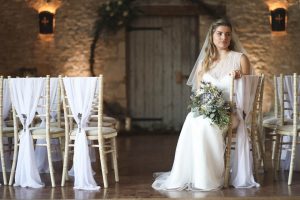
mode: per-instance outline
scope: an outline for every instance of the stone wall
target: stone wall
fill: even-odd
[[[89,64],[90,48],[93,37],[93,27],[97,14],[97,10],[104,0],[63,0],[61,7],[57,9],[55,17],[55,31],[53,36],[47,37],[39,35],[38,12],[32,8],[24,1],[6,1],[2,0],[0,10],[0,41],[1,45],[0,52],[0,74],[5,75],[20,76],[30,74],[28,75],[43,76],[48,74],[55,76],[60,74],[68,76],[90,76]],[[125,31],[123,30],[116,35],[107,36],[106,41],[100,39],[97,44],[95,52],[95,75],[103,73],[105,78],[104,85],[104,97],[105,101],[118,105],[125,110],[126,106],[125,77]]]
[[[287,34],[279,36],[275,34],[272,34],[269,19],[270,15],[269,8],[266,1],[262,0],[242,1],[238,0],[228,0],[226,6],[227,10],[227,14],[236,27],[239,36],[248,54],[251,63],[254,68],[256,73],[264,73],[266,76],[264,99],[264,110],[267,111],[272,107],[273,97],[273,84],[272,75],[281,73],[290,74],[294,72],[300,72],[300,68],[298,66],[300,63],[300,39],[299,33],[300,27],[300,8],[298,4],[293,5],[289,5],[287,11],[288,15],[287,28]],[[268,3],[272,3],[277,2],[269,0]]]
[[[56,12],[55,21],[56,25],[54,36],[46,39],[39,35],[38,18],[38,13],[24,1],[16,0],[2,0],[0,10],[0,74],[5,75],[22,75],[30,73],[40,77],[49,74],[55,76],[60,74],[68,76],[90,76],[89,66],[90,46],[93,39],[93,26],[97,15],[96,10],[106,0],[63,0],[61,6]],[[272,106],[273,91],[272,86],[272,74],[299,72],[300,46],[299,34],[300,26],[300,9],[298,5],[289,5],[288,10],[287,35],[275,36],[271,33],[269,21],[269,8],[265,0],[206,0],[202,2],[213,5],[225,5],[227,15],[236,27],[237,32],[248,53],[251,63],[257,73],[265,73],[267,77],[265,93],[264,110],[269,110]],[[109,36],[104,40],[99,40],[95,53],[95,74],[104,74],[105,80],[105,101],[114,106],[118,105],[121,110],[126,111],[126,88],[126,34],[123,29],[118,34]],[[199,14],[199,28],[200,48],[202,44],[209,26],[213,18],[210,16]],[[182,4],[190,4],[190,0],[178,0],[174,1],[166,0],[139,0],[140,5],[151,4],[167,5]]]

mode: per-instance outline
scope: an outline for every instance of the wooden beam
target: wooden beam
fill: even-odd
[[[184,15],[188,16],[195,15],[199,15],[198,5],[179,5],[181,6],[173,5],[155,5],[153,6],[138,6],[138,9],[141,10],[141,15],[145,15],[165,16],[184,16]]]
[[[198,4],[184,5],[153,5],[149,6],[145,5],[137,6],[137,8],[141,11],[141,15],[151,16],[185,16],[204,15],[208,15],[214,18],[218,18],[225,15],[226,11],[225,6],[219,5],[209,5],[202,2]]]

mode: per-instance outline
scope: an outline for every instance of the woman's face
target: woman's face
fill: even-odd
[[[217,27],[213,34],[213,42],[217,49],[222,50],[227,50],[230,44],[231,38],[231,29],[230,27],[221,25]]]

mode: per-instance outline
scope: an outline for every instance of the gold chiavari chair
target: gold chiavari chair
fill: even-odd
[[[264,74],[260,74],[258,82],[257,87],[255,91],[255,95],[254,100],[252,105],[251,120],[250,128],[248,128],[248,133],[251,140],[252,151],[252,155],[254,162],[254,175],[257,176],[259,164],[262,160],[262,156],[263,152],[262,148],[261,129],[262,107],[263,92],[264,86]],[[226,146],[225,153],[225,167],[224,186],[226,189],[229,185],[231,165],[231,150],[235,149],[235,138],[237,133],[236,127],[233,127],[233,116],[232,114],[228,130],[225,139]],[[232,77],[231,81],[230,94],[230,104],[231,110],[235,110],[236,105],[235,98],[236,94],[235,93],[234,79]]]
[[[86,127],[85,130],[87,139],[91,141],[90,147],[96,147],[99,151],[101,168],[104,185],[104,189],[108,187],[107,172],[108,172],[107,163],[107,154],[111,154],[113,159],[113,166],[115,177],[115,181],[118,182],[119,180],[117,158],[117,143],[116,145],[117,130],[113,128],[103,126],[103,77],[101,74],[98,79],[98,83],[99,85],[97,94],[97,115],[93,116],[97,119],[97,127]],[[67,96],[62,77],[60,75],[59,79],[60,83],[63,102],[65,127],[65,149],[63,170],[62,177],[61,186],[64,186],[68,175],[67,176],[69,153],[69,149],[74,146],[73,140],[75,141],[77,131],[77,127],[69,124],[71,122],[73,122],[73,115],[71,112],[69,100]]]
[[[263,137],[265,142],[272,142],[272,146],[271,150],[272,154],[272,159],[274,159],[274,155],[275,143],[276,134],[274,132],[276,131],[277,127],[286,124],[293,124],[292,119],[290,119],[285,116],[285,112],[293,109],[288,105],[290,105],[290,101],[288,97],[286,87],[284,83],[284,76],[285,75],[281,74],[278,76],[274,75],[273,79],[274,85],[274,115],[263,118],[262,126],[263,132]],[[265,144],[263,144],[264,152],[265,150]],[[264,156],[264,162],[266,162],[266,158]],[[266,153],[263,155],[267,155]]]
[[[299,93],[298,89],[300,84],[299,81],[299,77],[296,72],[293,75],[293,123],[291,124],[284,124],[277,126],[276,131],[275,129],[276,137],[275,145],[274,162],[274,171],[275,179],[277,176],[277,172],[280,167],[280,158],[283,141],[282,143],[282,136],[291,136],[292,138],[292,142],[291,147],[287,150],[291,151],[290,167],[289,170],[288,185],[291,185],[292,183],[293,174],[296,151],[296,147],[299,143],[298,139],[299,135],[300,128],[299,119]]]
[[[4,155],[6,152],[6,150],[5,151],[4,146],[8,146],[9,150],[8,150],[10,153],[12,148],[10,144],[4,144],[3,139],[6,138],[13,138],[15,133],[17,133],[18,129],[17,124],[15,119],[11,125],[12,126],[6,125],[8,126],[4,126],[4,120],[5,120],[3,115],[4,105],[4,101],[11,98],[9,96],[5,96],[3,95],[8,95],[8,91],[6,94],[4,91],[9,89],[8,87],[8,83],[7,78],[5,81],[2,75],[0,78],[0,153],[2,173],[3,177],[3,181],[4,185],[7,185],[6,162]],[[13,112],[13,115],[15,115],[15,112]]]
[[[56,186],[55,181],[53,165],[52,160],[52,154],[51,139],[60,139],[64,137],[64,129],[59,127],[53,126],[50,125],[50,76],[48,75],[46,76],[45,87],[45,95],[40,97],[40,102],[38,106],[44,108],[45,112],[45,113],[41,114],[37,114],[36,117],[41,118],[39,117],[44,117],[46,122],[46,125],[41,127],[30,127],[29,129],[31,133],[31,136],[33,140],[40,139],[45,139],[47,143],[43,144],[35,144],[47,148],[47,155],[50,173],[51,182],[51,186],[54,187]],[[17,160],[17,153],[14,154],[14,155],[11,173],[10,178],[9,185],[12,185],[13,179],[14,179],[15,171]],[[18,134],[14,136],[16,137],[14,147],[15,151],[18,150],[19,140],[19,136]]]

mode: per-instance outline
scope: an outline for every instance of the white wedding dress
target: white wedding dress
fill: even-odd
[[[190,112],[187,116],[182,128],[178,141],[173,166],[171,172],[157,173],[158,176],[152,185],[153,188],[157,190],[181,190],[185,189],[190,190],[202,190],[206,191],[219,189],[223,186],[224,178],[224,157],[225,145],[222,131],[217,126],[212,124],[210,119],[202,116],[195,117],[193,112]],[[226,99],[229,99],[230,77],[229,75],[232,71],[240,69],[240,60],[242,53],[230,51],[228,55],[208,72],[203,75],[203,81],[210,82],[222,90]]]

